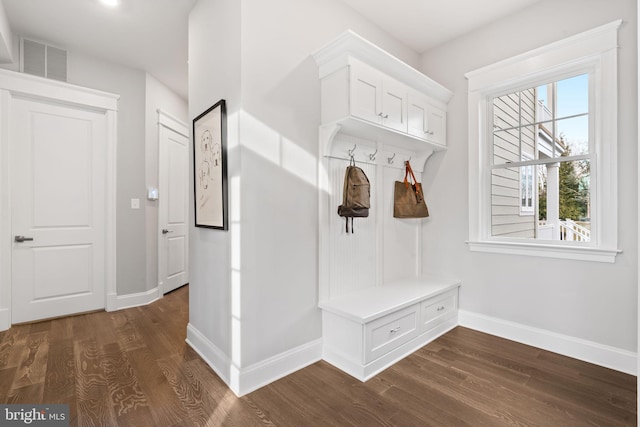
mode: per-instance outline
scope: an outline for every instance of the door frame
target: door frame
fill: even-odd
[[[165,292],[164,287],[164,283],[161,287],[161,261],[162,255],[161,251],[162,245],[161,241],[163,224],[161,222],[161,210],[162,196],[166,189],[161,188],[162,159],[161,148],[161,143],[162,127],[166,128],[187,138],[188,142],[187,150],[189,151],[190,138],[188,125],[176,117],[159,108],[157,109],[158,119],[157,137],[158,157],[158,188],[160,196],[157,212],[157,222],[158,226],[156,231],[157,241],[157,256],[156,260],[157,272],[157,285],[159,297],[163,296]],[[187,267],[189,258],[189,199],[187,198],[186,202],[187,224],[187,231],[185,235],[187,256],[186,259]],[[187,182],[190,178],[187,176]],[[188,163],[186,168],[189,169]]]
[[[11,172],[9,140],[9,118],[13,101],[16,97],[43,100],[59,104],[92,109],[104,113],[107,121],[106,155],[105,246],[105,303],[107,312],[117,308],[116,293],[116,152],[117,130],[117,106],[119,95],[7,70],[0,70],[0,113],[0,147],[0,331],[10,329],[12,322],[11,308],[12,298],[12,279],[11,275],[12,255],[12,220],[10,183]]]

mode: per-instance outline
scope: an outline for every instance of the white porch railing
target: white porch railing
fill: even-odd
[[[553,240],[561,240],[581,242],[590,242],[590,230],[570,219],[563,221],[559,221],[559,232],[557,233],[553,224],[543,220],[539,221],[538,234],[538,239]]]
[[[584,242],[590,242],[590,230],[578,224],[572,220],[568,219],[564,221],[560,221],[560,235],[561,240],[575,241]]]

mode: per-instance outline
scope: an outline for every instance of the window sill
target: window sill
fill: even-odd
[[[615,263],[615,257],[622,251],[615,249],[604,249],[589,247],[583,247],[564,245],[515,242],[493,241],[467,241],[470,251],[532,256],[562,259],[567,259],[598,262]]]

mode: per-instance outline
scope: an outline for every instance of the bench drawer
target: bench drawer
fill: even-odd
[[[422,302],[421,312],[422,318],[421,327],[423,331],[429,330],[437,325],[440,321],[453,315],[457,312],[457,289]]]
[[[365,326],[365,363],[372,361],[413,338],[418,335],[419,313],[420,307],[419,303],[401,310],[387,315],[373,321]]]

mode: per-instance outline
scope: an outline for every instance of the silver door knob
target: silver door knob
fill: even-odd
[[[14,237],[14,241],[17,242],[33,241],[34,239],[31,237],[27,237],[18,235]]]
[[[163,229],[162,232],[162,234],[167,234],[173,232],[167,229]]]

